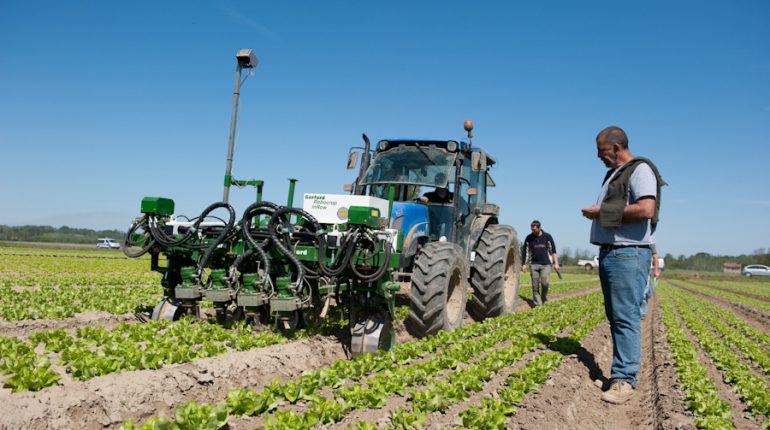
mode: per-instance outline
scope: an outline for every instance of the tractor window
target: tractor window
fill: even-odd
[[[421,196],[422,194],[421,187],[417,185],[395,184],[394,187],[394,201],[411,201]],[[370,195],[387,200],[389,197],[389,184],[372,184]]]
[[[464,188],[464,191],[467,192],[467,188],[474,188],[477,190],[477,194],[472,196],[468,196],[468,201],[471,207],[478,207],[480,202],[482,203],[486,201],[485,188],[485,182],[483,179],[484,172],[476,172],[471,169],[471,157],[467,157],[463,161],[462,175]]]
[[[439,149],[413,146],[401,147],[381,153],[374,159],[364,175],[362,183],[368,185],[390,183],[403,183],[417,185],[446,186],[446,182],[438,184],[442,175],[438,173],[443,173],[445,177],[451,177],[449,171],[455,162],[456,154]]]

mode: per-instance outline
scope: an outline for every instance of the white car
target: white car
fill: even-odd
[[[120,249],[120,244],[116,241],[114,239],[108,238],[100,238],[97,242],[96,247],[99,248],[116,249]]]
[[[763,265],[754,264],[756,265],[749,265],[745,266],[742,270],[742,274],[747,277],[758,276],[770,276],[770,267]]]
[[[599,264],[599,261],[598,256],[594,256],[592,260],[584,259],[580,259],[577,263],[578,266],[583,267],[588,271],[591,271],[598,268]]]

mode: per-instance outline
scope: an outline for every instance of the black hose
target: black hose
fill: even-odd
[[[254,217],[261,214],[272,214],[279,206],[270,202],[264,201],[254,203],[245,210],[240,223],[243,235],[252,246],[250,250],[238,257],[233,265],[233,269],[238,269],[243,259],[244,259],[256,252],[261,260],[265,274],[269,277],[270,269],[270,262],[268,257],[263,248],[269,244],[270,239],[268,238],[258,244],[251,233],[251,224]]]
[[[292,244],[288,241],[288,235],[283,239],[278,237],[276,226],[277,222],[282,219],[285,214],[296,214],[308,221],[313,229],[313,232],[317,234],[321,232],[321,226],[314,217],[304,210],[297,208],[292,208],[284,207],[275,211],[271,217],[268,225],[268,229],[274,244],[289,260],[291,263],[297,267],[297,280],[298,286],[307,271],[313,276],[319,276],[307,267],[295,256],[293,252],[288,249]]]
[[[269,244],[270,238],[265,238],[261,243],[257,243],[251,232],[251,225],[255,216],[260,215],[272,215],[279,207],[278,205],[267,201],[260,202],[256,202],[247,207],[243,215],[241,222],[241,228],[246,239],[255,247],[265,247]]]
[[[140,218],[133,221],[127,232],[123,242],[122,251],[128,257],[133,258],[137,258],[145,254],[155,243],[155,239],[153,239],[147,223],[147,215],[145,214]],[[135,245],[132,241],[132,236],[139,228],[143,228],[145,231],[144,243],[142,245],[140,250],[135,252],[128,250]]]
[[[244,236],[251,245],[251,249],[237,258],[233,265],[233,269],[238,269],[243,259],[249,256],[253,255],[253,253],[257,253],[263,265],[265,275],[265,281],[271,270],[269,258],[263,248],[269,245],[270,241],[269,237],[264,239],[261,243],[258,243],[251,233],[251,225],[255,216],[260,215],[272,215],[279,207],[278,205],[267,201],[256,202],[247,207],[240,222],[242,232]],[[234,275],[234,271],[232,271],[230,276]]]
[[[175,240],[171,237],[167,235],[159,225],[159,217],[155,215],[150,218],[149,223],[150,230],[153,237],[158,243],[166,247],[171,247],[181,245],[190,239],[193,235],[197,227],[200,223],[200,220],[195,223],[195,228],[190,229],[179,239]]]
[[[319,235],[318,262],[320,270],[325,276],[334,277],[338,276],[343,273],[350,261],[355,248],[356,238],[352,235],[350,235],[346,238],[343,237],[339,247],[340,252],[337,257],[338,264],[335,266],[334,262],[332,262],[332,266],[328,267],[325,263],[326,245],[326,235]]]
[[[389,264],[390,257],[391,251],[391,247],[388,242],[384,242],[385,246],[382,264],[371,274],[366,274],[362,273],[357,270],[353,261],[351,260],[349,266],[356,277],[365,282],[372,282],[377,280],[382,277],[386,270]],[[374,246],[376,249],[376,243],[370,239],[368,239]]]
[[[211,205],[202,212],[199,219],[194,226],[196,230],[202,221],[212,211],[219,208],[226,208],[229,213],[229,219],[225,229],[223,229],[214,241],[209,246],[199,262],[196,274],[197,278],[200,279],[208,261],[215,248],[220,245],[229,234],[235,222],[235,217],[236,217],[234,209],[229,204],[222,202],[218,202]]]

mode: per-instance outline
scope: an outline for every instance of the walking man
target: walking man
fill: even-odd
[[[521,270],[525,272],[529,263],[532,283],[533,295],[533,299],[535,306],[539,306],[546,302],[550,278],[550,274],[552,263],[555,270],[559,270],[558,258],[555,244],[551,235],[545,232],[541,228],[541,224],[537,219],[531,222],[531,232],[525,239],[523,247],[524,263]]]
[[[605,176],[596,204],[582,209],[583,216],[592,220],[590,242],[600,247],[599,260],[599,272],[605,307],[605,312],[610,324],[613,343],[613,357],[609,389],[602,394],[602,400],[616,404],[622,404],[632,397],[637,384],[637,376],[641,359],[641,335],[640,308],[651,264],[651,244],[655,243],[654,234],[659,215],[661,186],[665,185],[653,163],[645,158],[634,158],[629,149],[626,133],[620,127],[610,126],[601,131],[596,138],[597,155],[609,169]]]

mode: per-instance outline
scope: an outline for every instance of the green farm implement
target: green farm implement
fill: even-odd
[[[141,201],[141,216],[134,220],[124,240],[123,249],[132,258],[149,252],[152,269],[161,272],[165,298],[153,310],[152,318],[174,320],[186,315],[200,316],[200,301],[212,302],[218,324],[228,325],[240,320],[281,331],[319,325],[333,305],[342,309],[350,324],[350,351],[354,355],[392,347],[395,338],[393,325],[396,296],[399,291],[408,291],[409,314],[405,324],[412,334],[421,337],[460,327],[466,310],[476,319],[512,313],[518,296],[520,257],[515,229],[498,223],[499,208],[485,200],[487,188],[494,185],[488,171],[495,162],[491,156],[471,143],[472,123],[466,122],[468,141],[442,140],[381,140],[373,147],[364,135],[365,146],[349,150],[348,169],[359,168],[355,181],[346,187],[350,194],[305,193],[301,208],[293,207],[294,179],[290,182],[287,206],[261,200],[263,181],[238,181],[230,175],[241,69],[256,66],[256,59],[249,49],[239,52],[234,105],[223,201],[210,205],[195,219],[174,215],[174,202],[169,198],[147,197]],[[227,201],[230,185],[250,185],[257,188],[257,200],[238,215]],[[438,202],[420,198],[424,190],[442,188],[446,198]],[[472,288],[472,300],[467,300],[469,283]]]

